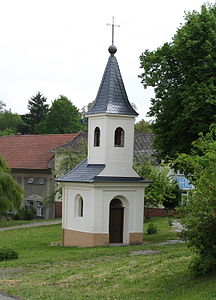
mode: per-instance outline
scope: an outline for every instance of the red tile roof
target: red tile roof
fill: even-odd
[[[0,137],[0,155],[8,162],[9,168],[14,169],[35,169],[33,170],[42,169],[49,169],[49,162],[54,156],[53,150],[60,146],[65,144],[74,139],[79,133],[73,133],[69,134],[60,134],[38,135],[30,135],[10,136],[6,136]]]

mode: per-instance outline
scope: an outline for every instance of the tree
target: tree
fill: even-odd
[[[60,134],[80,131],[82,129],[81,118],[78,110],[76,106],[72,104],[70,100],[67,97],[60,95],[58,99],[54,100],[50,108],[49,112],[44,120],[37,126],[36,131],[38,133],[45,133]]]
[[[82,121],[82,123],[84,127],[84,129],[87,129],[88,125],[88,121],[86,117],[85,116],[89,109],[93,106],[94,102],[95,101],[92,101],[90,102],[85,106],[82,107],[80,113]]]
[[[151,124],[143,119],[139,121],[140,122],[135,123],[135,131],[140,132],[152,133]]]
[[[3,101],[0,101],[0,114],[4,112],[4,109],[6,105],[5,104]]]
[[[80,138],[78,136],[77,142],[71,148],[70,146],[64,147],[60,147],[56,152],[56,177],[60,177],[64,175],[74,168],[83,160],[87,157],[87,141],[83,134]]]
[[[35,131],[38,124],[44,120],[47,114],[49,109],[49,105],[45,102],[47,102],[47,99],[39,92],[37,92],[37,94],[31,98],[28,102],[28,106],[29,113],[22,116],[24,123],[25,121],[25,126],[22,127],[22,133],[28,133],[33,134],[37,133]]]
[[[169,175],[170,171],[169,167],[165,165],[158,167],[153,166],[150,160],[145,159],[145,161],[139,162],[134,164],[134,167],[140,176],[147,180],[151,180],[153,182],[145,189],[145,207],[158,207],[163,204],[167,209],[172,209],[176,206],[180,204],[181,196],[181,192],[175,180]]]
[[[0,136],[7,135],[14,135],[19,132],[19,128],[24,124],[21,117],[17,114],[13,114],[10,110],[6,110],[0,114]]]
[[[22,202],[23,198],[23,191],[21,187],[13,178],[10,174],[10,172],[6,163],[3,159],[4,158],[0,157],[0,217],[2,216],[6,216],[9,210],[18,210]]]
[[[191,265],[193,271],[197,275],[202,275],[211,271],[216,270],[216,237],[215,233],[216,223],[216,163],[216,128],[212,128],[210,133],[205,136],[201,136],[199,140],[193,143],[193,147],[194,147],[192,155],[180,154],[176,161],[177,166],[183,170],[191,179],[195,188],[194,188],[189,205],[186,209],[186,215],[184,219],[184,223],[186,228],[184,234],[189,246],[193,248],[196,254],[195,258]]]
[[[155,136],[155,144],[160,158],[175,157],[177,153],[190,153],[191,149],[191,143],[198,138],[200,132],[207,133],[211,124],[215,122],[216,118],[216,80],[215,76],[216,72],[216,5],[208,5],[203,5],[200,12],[194,11],[185,15],[185,24],[180,27],[170,43],[166,43],[161,47],[154,51],[147,50],[140,56],[141,66],[144,70],[140,77],[145,89],[149,86],[154,87],[155,92],[155,96],[151,101],[151,106],[148,115],[155,118],[152,125]]]

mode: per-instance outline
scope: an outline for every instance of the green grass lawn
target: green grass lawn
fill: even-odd
[[[39,219],[35,220],[37,219],[29,220],[12,220],[14,219],[6,220],[0,220],[0,228],[2,228],[16,226],[22,225],[29,224],[37,222],[45,222],[49,221],[58,220],[54,218],[50,219]]]
[[[77,300],[82,299],[117,299],[132,300],[136,299],[145,300],[157,299],[170,300],[203,300],[216,299],[216,274],[200,279],[194,279],[187,269],[193,255],[190,249],[184,244],[157,246],[159,242],[169,239],[176,239],[176,233],[172,232],[167,218],[155,218],[151,220],[160,230],[156,235],[144,235],[145,244],[137,246],[111,247],[83,248],[74,248],[49,245],[61,241],[61,225],[16,229],[9,231],[0,232],[0,245],[12,248],[19,252],[19,260],[0,262],[0,291],[25,299]],[[131,251],[145,249],[159,250],[161,254],[147,255],[130,255]]]

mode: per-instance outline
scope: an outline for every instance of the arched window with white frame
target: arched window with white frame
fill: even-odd
[[[124,143],[125,135],[124,131],[121,127],[117,127],[119,128],[116,128],[115,132],[114,141],[114,146],[117,147],[124,147]]]
[[[79,193],[77,196],[76,194],[75,201],[74,211],[74,215],[75,219],[77,217],[83,217],[83,214],[84,204],[82,196]]]

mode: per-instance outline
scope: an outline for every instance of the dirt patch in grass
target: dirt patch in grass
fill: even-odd
[[[64,287],[76,280],[82,279],[84,278],[84,274],[80,274],[82,273],[78,274],[74,274],[63,280],[58,282],[57,285],[61,287]]]
[[[23,272],[24,269],[22,268],[3,268],[5,269],[0,269],[0,277],[11,273],[18,273]]]
[[[0,280],[0,282],[9,286],[12,286],[20,284],[21,280],[12,279],[9,279],[5,280]]]
[[[134,251],[130,252],[130,255],[150,255],[157,254],[161,254],[161,253],[160,251],[152,250],[137,250],[139,251]]]

